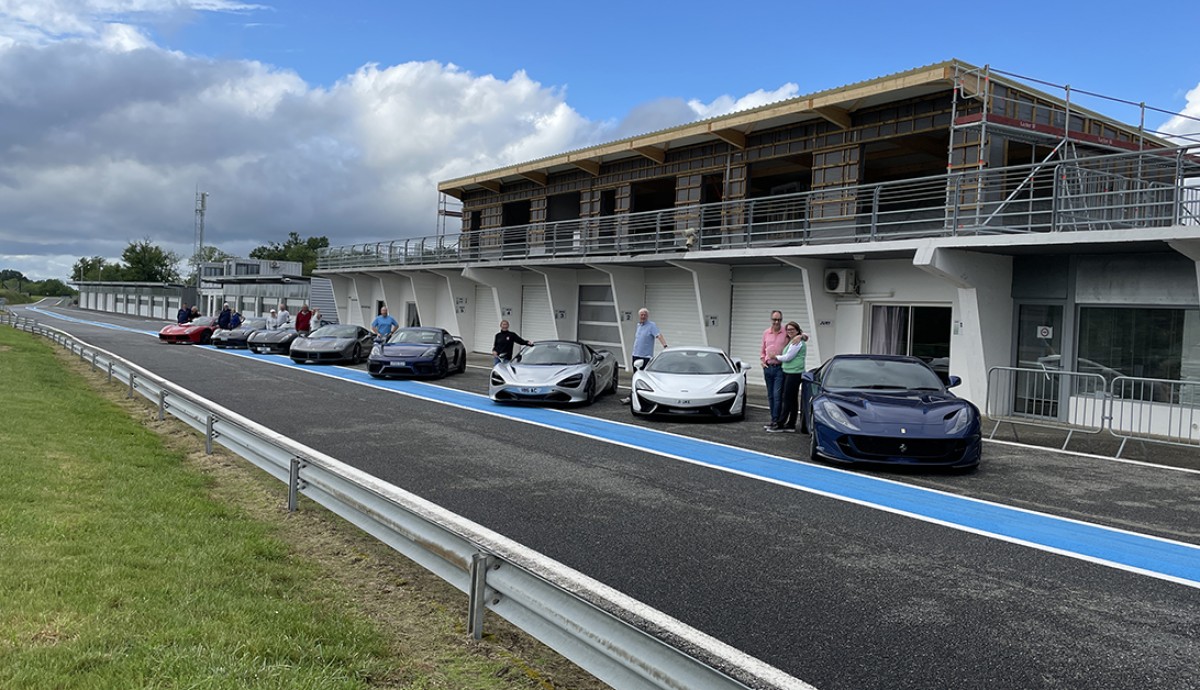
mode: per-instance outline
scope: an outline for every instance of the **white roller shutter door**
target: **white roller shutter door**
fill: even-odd
[[[475,290],[475,327],[473,351],[480,353],[491,353],[495,335],[499,330],[499,318],[496,308],[492,287],[478,285]]]
[[[734,282],[732,294],[731,336],[731,355],[751,365],[753,374],[747,378],[749,384],[764,385],[760,371],[759,356],[762,332],[769,326],[770,312],[775,309],[782,311],[785,323],[795,320],[806,333],[811,330],[808,317],[803,283],[797,282],[772,282],[756,283]],[[808,361],[807,368],[815,366],[814,362]]]
[[[694,285],[689,276],[686,281],[667,283],[648,283],[645,287],[645,306],[650,312],[650,320],[655,322],[669,345],[673,346],[696,345],[705,345],[706,341],[701,323]],[[655,351],[662,349],[660,344]]]
[[[520,329],[515,329],[523,339],[535,341],[556,339],[557,335],[546,284],[525,284],[522,291],[522,321]]]

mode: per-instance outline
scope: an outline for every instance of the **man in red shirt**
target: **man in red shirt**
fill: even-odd
[[[307,336],[311,329],[311,323],[312,313],[308,304],[304,304],[295,316],[295,325],[296,329],[301,336]]]
[[[788,342],[788,337],[782,327],[782,312],[774,309],[771,313],[771,325],[763,332],[760,350],[760,361],[763,368],[764,380],[766,384],[771,420],[769,424],[764,425],[764,429],[768,431],[779,428],[783,382],[784,377],[778,355],[782,353]]]

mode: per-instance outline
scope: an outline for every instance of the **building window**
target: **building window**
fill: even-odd
[[[1108,380],[1116,376],[1126,376],[1155,379],[1200,381],[1200,309],[1080,307],[1079,314],[1077,371],[1101,373]]]
[[[950,361],[951,307],[873,305],[871,310],[870,353],[916,356],[929,364],[944,380],[948,380]]]

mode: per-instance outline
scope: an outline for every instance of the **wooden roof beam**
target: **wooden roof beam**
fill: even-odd
[[[536,171],[529,171],[525,172],[519,172],[516,174],[540,186],[545,187],[549,176],[544,172]]]
[[[740,130],[734,129],[714,129],[711,133],[715,136],[738,149],[744,149],[746,145],[746,134]]]
[[[477,182],[477,184],[484,189],[497,194],[501,192],[501,185],[499,181],[491,180],[485,180]]]
[[[852,125],[851,119],[849,111],[843,108],[834,106],[819,106],[813,108],[813,111],[829,122],[838,126],[844,130],[850,129]]]
[[[634,146],[632,150],[660,165],[665,162],[665,154],[666,150],[664,147],[652,146]]]
[[[598,177],[600,173],[600,165],[599,161],[584,159],[577,160],[571,160],[569,163],[589,173],[594,177]]]

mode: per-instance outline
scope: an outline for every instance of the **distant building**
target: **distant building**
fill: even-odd
[[[809,366],[840,352],[913,354],[965,380],[959,394],[982,404],[991,367],[1094,368],[1136,376],[1172,379],[1200,376],[1200,191],[1189,182],[1200,176],[1200,147],[1178,148],[1170,140],[1079,106],[1069,89],[1029,85],[1014,76],[954,60],[685,125],[442,182],[439,191],[461,202],[461,229],[453,234],[323,249],[316,274],[331,279],[341,320],[366,324],[384,302],[399,319],[447,328],[479,352],[487,352],[501,317],[525,338],[575,338],[612,351],[628,362],[638,309],[647,306],[672,345],[697,344],[723,347],[758,370],[758,340],[774,308],[810,333]]]

